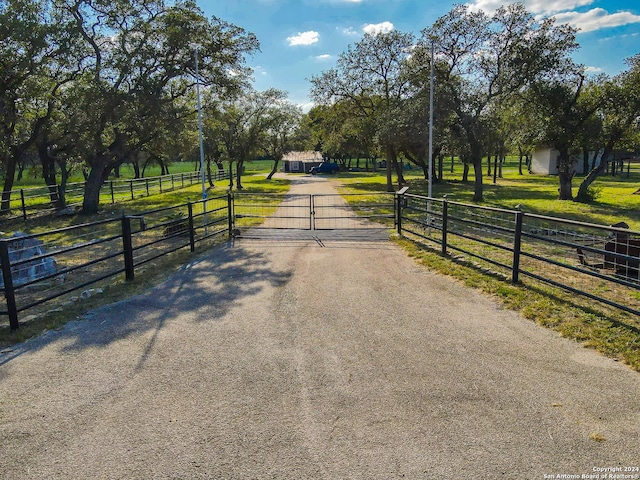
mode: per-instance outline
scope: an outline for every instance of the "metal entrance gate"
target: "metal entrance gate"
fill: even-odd
[[[348,194],[344,195],[332,194],[275,194],[233,193],[233,214],[234,230],[238,232],[249,229],[292,230],[340,230],[389,229],[394,227],[396,216],[396,199],[394,193]]]

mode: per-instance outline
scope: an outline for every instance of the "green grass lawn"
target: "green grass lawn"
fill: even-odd
[[[513,209],[519,204],[524,212],[565,218],[573,220],[608,225],[622,221],[627,222],[632,230],[640,230],[640,194],[633,194],[640,189],[640,168],[633,168],[629,179],[625,173],[616,177],[608,176],[601,176],[592,184],[601,194],[592,204],[558,200],[558,176],[534,175],[525,172],[522,176],[518,174],[517,162],[510,162],[503,169],[503,178],[498,178],[494,185],[492,176],[484,176],[483,181],[484,205]],[[473,191],[473,175],[471,171],[468,183],[462,183],[462,165],[455,162],[453,174],[447,167],[443,175],[443,180],[432,185],[433,198],[438,198],[446,194],[449,200],[465,203],[472,203]],[[386,183],[385,171],[374,172],[343,173],[339,175],[349,192],[385,191]],[[410,189],[410,193],[427,195],[428,185],[421,170],[413,168],[405,171],[404,175]],[[573,183],[575,196],[583,177],[575,177]]]

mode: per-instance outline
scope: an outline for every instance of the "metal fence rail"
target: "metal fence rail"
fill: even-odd
[[[443,254],[458,252],[488,266],[495,267],[510,275],[513,282],[518,282],[521,275],[529,277],[635,315],[640,315],[640,232],[625,229],[527,213],[519,211],[464,204],[447,200],[404,193],[398,197],[398,234],[415,237],[438,246]]]
[[[290,194],[234,193],[234,220],[236,228],[306,230],[344,230],[393,228],[396,216],[394,194],[386,193],[354,194]]]
[[[396,216],[395,209],[395,196],[391,193],[377,193],[349,194],[316,194],[312,195],[313,229],[318,230],[337,230],[393,228]]]
[[[133,280],[137,268],[170,253],[188,247],[194,252],[197,244],[230,231],[231,195],[223,194],[203,200],[118,218],[84,224],[32,235],[22,235],[0,240],[0,264],[2,271],[2,288],[6,302],[0,316],[8,318],[10,329],[17,329],[20,325],[19,314],[57,299],[58,304],[76,300],[72,294],[90,296],[93,290],[87,288],[111,277],[124,274],[126,280]]]
[[[235,192],[233,203],[233,216],[235,228],[240,229],[249,228],[272,229],[289,229],[312,230],[312,222],[311,217],[313,213],[312,202],[312,195],[306,194],[260,193],[241,193]]]
[[[137,269],[169,253],[188,247],[194,252],[197,243],[228,233],[232,237],[238,227],[297,228],[320,228],[311,223],[323,217],[330,223],[346,218],[356,229],[369,224],[390,228],[395,221],[398,233],[437,245],[443,254],[456,252],[509,274],[515,284],[523,275],[635,315],[640,315],[640,233],[623,228],[599,225],[525,213],[520,211],[478,206],[406,193],[401,190],[392,203],[393,196],[363,197],[351,200],[351,212],[339,212],[347,203],[328,196],[226,193],[203,200],[128,216],[80,225],[38,234],[0,239],[1,285],[6,301],[0,317],[7,317],[12,330],[19,327],[18,314],[55,300],[59,302],[69,301],[73,293],[87,294],[83,290],[110,277],[123,274],[127,280],[133,279]],[[321,214],[325,206],[330,215]]]
[[[100,202],[104,204],[121,202],[187,187],[201,182],[202,177],[200,172],[192,172],[134,179],[113,179],[106,182],[102,185],[100,193]],[[9,209],[0,213],[0,220],[10,220],[19,219],[26,220],[30,217],[46,215],[56,212],[56,206],[60,197],[61,189],[59,185],[38,187],[30,187],[3,193],[4,196],[10,196]],[[66,207],[77,207],[81,205],[84,197],[85,182],[67,183],[64,193]],[[229,173],[223,170],[216,170],[212,175],[212,180],[217,181],[229,178]]]

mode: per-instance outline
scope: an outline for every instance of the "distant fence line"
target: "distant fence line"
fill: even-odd
[[[191,186],[202,182],[202,174],[198,171],[134,179],[114,179],[106,181],[101,187],[100,204],[111,204],[160,193],[163,193]],[[56,206],[61,196],[61,186],[57,185],[30,187],[11,191],[8,211],[1,212],[0,220],[21,219],[26,220],[30,217],[41,216],[56,212]],[[85,188],[85,182],[74,182],[66,185],[64,191],[65,206],[74,208],[82,205]],[[212,180],[217,181],[229,178],[229,172],[222,170],[216,170],[212,175]]]

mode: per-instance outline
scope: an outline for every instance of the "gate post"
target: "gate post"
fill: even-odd
[[[234,208],[233,201],[234,203],[234,198],[230,190],[227,193],[228,211],[227,216],[228,214],[228,234],[231,239],[234,235]]]
[[[194,226],[193,209],[193,205],[191,201],[188,201],[188,225],[189,231],[190,247],[190,251],[193,252],[195,251],[195,231]]]
[[[122,227],[123,249],[125,268],[125,277],[128,282],[134,280],[134,263],[132,243],[132,235],[130,218],[126,216],[123,211],[122,222]]]
[[[441,245],[442,249],[441,251],[442,255],[447,255],[447,241],[448,219],[448,198],[445,193],[442,208],[442,240]]]
[[[406,199],[404,195],[408,191],[409,187],[404,187],[398,191],[396,195],[397,213],[396,224],[397,222],[397,231],[398,235],[402,236],[402,212],[404,207],[406,207]]]
[[[519,277],[519,268],[521,248],[521,242],[523,219],[523,214],[521,210],[516,211],[515,224],[513,255],[512,278],[512,283],[518,283]]]
[[[15,299],[15,292],[13,284],[13,280],[11,270],[11,264],[9,252],[9,240],[2,240],[0,243],[0,260],[4,284],[4,291],[11,330],[17,330],[19,326],[17,307]]]
[[[315,225],[316,225],[315,220],[315,196],[313,195],[309,195],[310,221],[310,230],[316,230]]]

